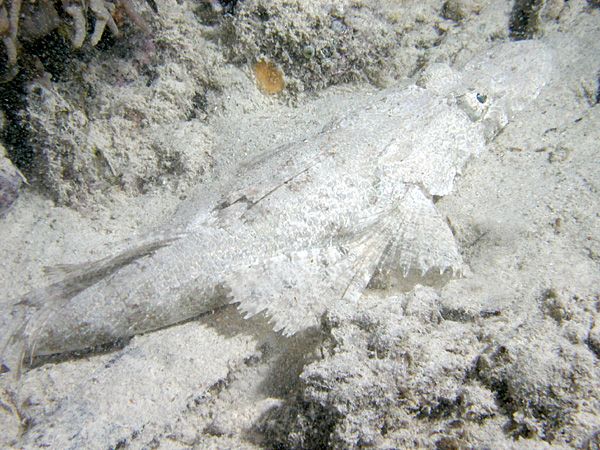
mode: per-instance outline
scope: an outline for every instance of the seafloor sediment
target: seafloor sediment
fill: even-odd
[[[600,11],[596,2],[572,1],[325,2],[321,1],[237,2],[232,16],[205,2],[158,3],[158,16],[140,2],[137,10],[153,30],[150,36],[124,21],[120,38],[87,48],[60,79],[36,79],[27,85],[22,142],[8,150],[30,180],[1,222],[3,243],[0,249],[1,321],[7,324],[9,306],[25,292],[49,283],[44,266],[98,259],[120,248],[124,240],[170,220],[182,198],[255,153],[316,131],[366,92],[400,83],[433,62],[446,62],[457,68],[498,41],[536,38],[555,50],[557,76],[526,111],[519,112],[460,177],[453,193],[435,203],[452,228],[469,271],[462,277],[437,288],[418,286],[410,293],[367,292],[356,312],[325,315],[321,329],[287,338],[278,335],[260,318],[244,322],[233,306],[187,323],[137,337],[117,347],[72,358],[40,360],[16,381],[10,372],[1,374],[0,446],[10,448],[360,448],[596,448],[600,443],[600,295],[599,104]],[[286,89],[272,97],[256,87],[251,68],[260,58],[274,62],[286,78]],[[7,112],[1,126],[18,126]]]

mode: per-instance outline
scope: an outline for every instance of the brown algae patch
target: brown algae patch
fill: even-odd
[[[258,87],[266,94],[272,95],[280,93],[285,87],[284,75],[281,69],[278,68],[275,64],[270,61],[262,59],[253,65],[253,70]]]

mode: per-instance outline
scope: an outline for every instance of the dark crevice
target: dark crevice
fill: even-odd
[[[265,448],[278,449],[292,449],[296,448],[311,449],[323,449],[332,448],[332,437],[340,417],[330,409],[315,402],[307,402],[299,395],[297,399],[291,399],[288,403],[270,410],[261,418],[257,431],[262,435],[264,440],[262,444]]]
[[[29,142],[28,118],[26,112],[26,93],[24,87],[25,75],[21,73],[17,77],[6,83],[0,83],[0,109],[4,115],[4,122],[2,130],[0,132],[0,139],[5,146],[9,157],[14,164],[26,174],[33,161],[34,152]]]
[[[511,39],[516,40],[523,40],[532,38],[536,34],[538,33],[540,24],[539,15],[540,10],[543,4],[542,0],[516,0],[512,10],[509,25],[509,34]]]
[[[32,143],[27,110],[27,86],[31,81],[43,79],[49,74],[52,81],[58,81],[62,79],[72,60],[72,53],[67,42],[56,31],[43,37],[30,42],[25,41],[22,48],[16,75],[8,81],[0,83],[0,108],[4,114],[5,123],[3,128],[0,132],[0,140],[5,144],[10,159],[27,177],[31,176],[35,159],[35,151]]]

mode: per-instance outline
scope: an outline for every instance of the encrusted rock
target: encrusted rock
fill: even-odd
[[[7,158],[5,149],[0,143],[0,217],[6,213],[17,199],[19,191],[19,189],[23,183],[24,179],[18,170],[14,166],[11,161]]]

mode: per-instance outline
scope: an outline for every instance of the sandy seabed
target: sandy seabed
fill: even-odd
[[[454,191],[435,204],[452,229],[469,269],[465,275],[436,288],[417,285],[410,293],[365,292],[362,307],[349,316],[325,316],[322,328],[286,338],[274,333],[265,319],[243,320],[233,305],[186,323],[135,337],[123,346],[72,358],[41,361],[15,381],[10,372],[1,375],[0,446],[7,448],[517,448],[598,448],[600,444],[600,145],[600,10],[591,2],[529,2],[540,7],[530,35],[554,50],[556,75],[527,110],[519,112],[457,180]],[[406,26],[400,15],[443,29],[442,37],[424,53],[426,62],[445,61],[459,68],[468,58],[510,37],[511,13],[529,3],[490,0],[439,3],[333,2],[328,14],[351,28],[351,11],[355,29],[375,11],[380,20],[371,44],[387,55],[355,52],[356,58],[393,58],[387,67],[407,72],[393,77],[372,74],[365,81],[331,86],[312,71],[304,80],[301,65],[288,67],[290,96],[268,97],[255,87],[250,66],[233,57],[234,65],[220,56],[228,44],[206,38],[212,29],[197,27],[205,47],[184,40],[196,21],[192,6],[157,2],[162,15],[157,40],[170,45],[180,41],[180,53],[164,52],[159,70],[163,81],[143,92],[116,87],[106,96],[120,106],[122,101],[147,113],[145,127],[119,128],[98,116],[88,140],[116,133],[123,151],[142,150],[128,161],[135,176],[149,180],[140,191],[125,175],[119,188],[101,179],[102,193],[78,197],[59,179],[47,180],[55,202],[38,189],[25,187],[13,209],[1,221],[3,245],[0,249],[3,323],[7,325],[9,306],[25,292],[50,283],[43,267],[98,259],[114,252],[123,242],[171,220],[183,198],[194,199],[195,184],[207,185],[252,154],[315,132],[358,99],[377,89],[372,85],[400,83],[417,68],[416,38],[427,33],[408,27],[394,54],[381,40],[385,29]],[[284,27],[300,12],[311,18],[319,14],[319,2],[272,2],[272,28]],[[199,81],[213,87],[201,116],[183,119],[178,112],[194,95]],[[147,149],[159,148],[168,153],[169,146],[177,147],[178,169],[162,174]],[[239,24],[239,51],[265,52],[260,39]],[[38,122],[51,112],[47,93],[35,110]],[[202,73],[181,69],[201,56]],[[261,6],[249,0],[239,6],[242,15]],[[117,119],[132,113],[115,107]],[[56,146],[52,131],[41,137]],[[60,206],[67,198],[78,207]],[[98,60],[94,75],[103,76]]]

